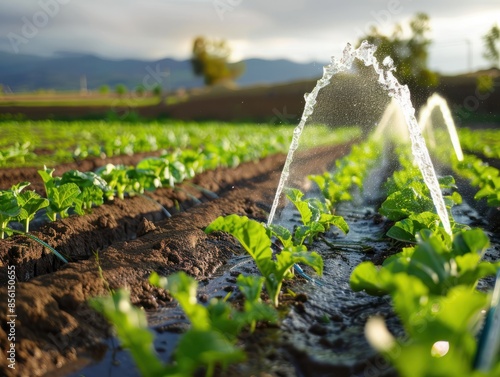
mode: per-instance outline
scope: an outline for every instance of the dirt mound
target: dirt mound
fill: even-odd
[[[109,329],[105,321],[86,305],[87,299],[120,287],[130,287],[133,303],[149,308],[156,308],[171,300],[163,292],[150,286],[146,279],[153,270],[164,276],[178,270],[184,270],[201,281],[210,278],[239,248],[230,237],[220,234],[207,236],[202,230],[218,216],[235,213],[264,221],[275,191],[285,156],[276,155],[257,162],[244,163],[235,169],[221,169],[203,174],[175,189],[163,189],[150,194],[150,199],[136,197],[95,208],[92,214],[67,219],[44,225],[35,234],[72,260],[66,265],[61,265],[54,256],[26,237],[16,236],[0,242],[1,278],[0,297],[7,297],[6,278],[8,265],[16,265],[16,370],[9,369],[5,357],[0,362],[0,374],[10,376],[41,376],[77,359],[91,350],[97,351]],[[342,148],[322,148],[301,160],[311,173],[323,171],[343,150]],[[7,299],[0,301],[0,335],[2,352],[7,352]],[[183,211],[165,219],[162,209],[151,198],[174,211],[176,202]],[[217,193],[221,197],[210,200],[192,183]],[[205,202],[194,206],[192,195]]]

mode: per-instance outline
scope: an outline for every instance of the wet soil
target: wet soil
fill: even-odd
[[[232,169],[221,169],[203,174],[175,189],[163,189],[148,194],[149,198],[133,197],[94,209],[92,214],[43,225],[34,233],[70,258],[71,262],[63,266],[47,251],[25,237],[13,237],[0,242],[0,279],[0,334],[2,353],[6,353],[7,333],[6,267],[16,265],[16,370],[8,369],[5,358],[0,359],[0,376],[139,376],[126,351],[120,348],[104,319],[86,305],[87,298],[108,293],[108,288],[128,287],[131,291],[132,303],[144,307],[156,337],[155,346],[161,358],[167,362],[181,333],[188,324],[177,306],[164,291],[150,286],[147,280],[152,271],[167,275],[178,270],[186,271],[200,282],[199,299],[204,301],[236,290],[235,279],[239,273],[257,273],[252,262],[232,238],[221,233],[206,235],[202,230],[218,216],[234,213],[265,221],[271,204],[285,157],[278,155]],[[248,354],[247,362],[232,366],[226,371],[216,372],[221,376],[395,376],[392,368],[369,347],[363,335],[365,320],[372,315],[383,315],[392,333],[399,335],[402,330],[386,299],[353,292],[347,283],[353,268],[363,260],[379,262],[402,247],[382,237],[390,225],[376,211],[380,198],[365,194],[374,192],[387,173],[385,168],[375,172],[367,185],[375,188],[358,195],[356,201],[338,207],[338,212],[350,224],[350,233],[346,236],[334,230],[325,235],[328,242],[317,241],[312,249],[322,253],[325,263],[325,273],[319,286],[300,278],[284,284],[280,307],[281,321],[279,326],[261,325],[254,334],[244,333],[239,342]],[[347,150],[346,146],[334,148],[323,147],[302,155],[299,160],[308,173],[321,173]],[[487,229],[490,223],[465,203],[456,209],[457,221]],[[500,252],[499,232],[489,229],[492,243],[488,258],[498,259]],[[281,221],[293,226],[299,219],[286,206],[281,213]],[[294,187],[305,187],[305,176],[295,178]],[[218,194],[216,199],[199,190],[197,185]],[[173,214],[167,218],[160,204]]]
[[[0,375],[15,376],[35,376],[52,375],[57,368],[74,363],[90,351],[98,352],[110,330],[106,322],[85,304],[88,298],[107,293],[109,288],[128,287],[131,291],[132,302],[147,309],[154,309],[165,306],[171,300],[164,292],[150,286],[146,281],[153,270],[164,276],[182,269],[201,281],[208,279],[241,249],[230,237],[220,234],[207,236],[202,230],[218,216],[235,213],[264,221],[275,191],[285,156],[277,155],[255,162],[245,163],[234,169],[219,169],[199,175],[191,182],[187,182],[174,189],[162,189],[150,194],[149,199],[139,196],[116,201],[94,209],[90,215],[76,216],[43,225],[33,234],[48,243],[69,259],[70,263],[63,265],[48,251],[35,242],[23,236],[16,236],[0,241],[0,334],[2,354],[6,355],[7,335],[7,266],[16,266],[16,370],[8,369],[6,358],[0,358]],[[319,148],[301,159],[311,172],[323,172],[330,162],[344,152],[343,148]],[[25,176],[23,172],[2,172],[5,181],[11,184]],[[193,185],[200,186],[217,194],[219,198],[210,200],[206,194]],[[161,204],[174,214],[166,219]]]

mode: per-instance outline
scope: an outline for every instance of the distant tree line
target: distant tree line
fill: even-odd
[[[123,84],[117,84],[114,88],[114,93],[120,97],[124,97],[128,92],[129,94],[129,89]],[[150,91],[153,96],[160,97],[162,93],[162,88],[158,83]],[[111,93],[111,89],[110,86],[105,84],[105,85],[100,86],[98,92],[102,95],[107,95]],[[135,88],[134,92],[137,96],[141,97],[146,94],[146,88],[142,85],[140,85]]]

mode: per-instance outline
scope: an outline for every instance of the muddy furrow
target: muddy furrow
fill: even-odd
[[[170,300],[163,292],[150,286],[146,279],[153,270],[165,276],[177,270],[183,270],[200,280],[207,279],[234,254],[239,248],[230,237],[221,234],[205,235],[203,229],[218,216],[235,213],[264,221],[273,198],[285,156],[281,155],[267,158],[256,163],[246,163],[235,169],[219,169],[196,177],[193,183],[218,193],[221,197],[192,207],[167,219],[157,219],[158,207],[149,200],[137,197],[94,209],[91,215],[70,218],[43,226],[37,235],[51,242],[62,252],[75,256],[75,261],[63,266],[58,266],[51,254],[24,238],[16,237],[1,241],[3,270],[10,262],[21,270],[32,261],[37,270],[51,269],[44,264],[59,268],[56,272],[47,273],[22,283],[22,275],[16,285],[16,350],[17,366],[15,370],[9,369],[5,358],[0,360],[0,375],[15,376],[41,376],[72,361],[91,350],[97,350],[108,332],[108,325],[85,304],[88,298],[108,293],[108,288],[129,287],[133,303],[153,309]],[[344,148],[320,148],[299,160],[309,173],[319,173],[344,152]],[[0,300],[0,342],[3,354],[7,343],[7,300]],[[154,199],[166,206],[173,200],[167,194],[169,190],[159,190],[151,195]],[[132,239],[113,242],[113,235],[122,232]],[[108,213],[113,208],[126,212],[126,216]],[[5,283],[1,285],[0,297],[6,297]],[[179,188],[192,191],[193,187],[187,183]],[[103,245],[97,245],[97,238],[103,239]],[[91,254],[97,251],[98,259]],[[138,213],[131,211],[137,206]]]

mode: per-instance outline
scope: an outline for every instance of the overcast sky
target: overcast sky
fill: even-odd
[[[193,37],[200,35],[226,39],[233,50],[233,60],[252,57],[271,58],[285,58],[302,62],[328,62],[331,55],[339,56],[347,41],[355,43],[373,24],[390,31],[394,23],[406,21],[417,12],[425,12],[430,16],[432,29],[430,36],[433,41],[430,53],[430,67],[443,73],[454,73],[466,71],[471,63],[474,69],[489,66],[482,57],[483,49],[482,37],[495,22],[500,23],[500,0],[342,0],[142,0],[2,0],[0,7],[0,50],[27,54],[50,55],[59,52],[82,52],[109,58],[136,58],[148,60],[166,57],[189,59]]]

